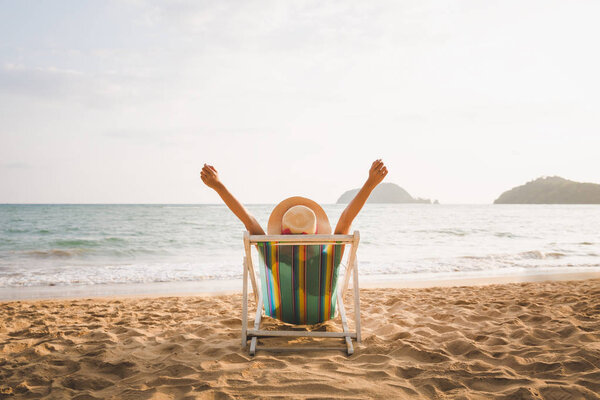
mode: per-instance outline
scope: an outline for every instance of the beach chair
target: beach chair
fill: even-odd
[[[250,339],[249,355],[254,355],[258,346],[258,338],[277,337],[299,337],[340,338],[345,341],[345,346],[329,347],[260,347],[268,351],[343,349],[350,355],[354,352],[352,338],[361,343],[359,285],[356,253],[360,236],[357,230],[353,235],[250,235],[245,231],[244,238],[245,257],[243,263],[242,345],[245,349]],[[289,324],[298,325],[314,325],[336,318],[339,311],[342,332],[296,330],[260,330],[263,314]],[[355,327],[354,331],[349,330],[343,299],[343,295],[348,288],[351,273],[353,278]],[[250,278],[257,307],[253,328],[248,328],[248,278]],[[251,252],[252,246],[258,250],[260,288],[257,282]],[[343,281],[340,281],[342,252],[344,245],[348,260]]]

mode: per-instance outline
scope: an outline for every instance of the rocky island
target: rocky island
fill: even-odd
[[[396,184],[392,183],[380,183],[373,191],[367,201],[367,203],[417,203],[432,204],[430,199],[414,198],[405,190]],[[337,204],[348,204],[354,197],[358,193],[359,189],[353,189],[343,193],[337,201]]]
[[[551,177],[542,177],[502,193],[499,198],[494,201],[494,204],[600,204],[600,184],[575,182],[556,176]]]

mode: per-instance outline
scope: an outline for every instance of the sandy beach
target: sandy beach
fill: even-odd
[[[455,287],[362,289],[363,342],[351,358],[339,351],[321,351],[273,353],[259,352],[252,358],[240,345],[240,313],[241,295],[160,297],[117,297],[93,299],[0,302],[0,398],[149,399],[303,398],[546,399],[596,399],[600,390],[600,279],[579,281],[562,281]],[[329,322],[319,329],[339,330],[336,323]],[[276,328],[278,323],[267,319],[267,328]],[[294,339],[296,346],[309,339]],[[350,293],[346,303],[352,305]]]

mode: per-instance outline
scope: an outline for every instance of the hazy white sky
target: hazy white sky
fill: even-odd
[[[274,203],[292,195],[303,195],[324,203],[333,203],[343,191],[362,185],[372,159],[383,158],[391,170],[385,181],[398,183],[414,196],[438,199],[443,203],[490,203],[505,190],[543,175],[559,175],[572,180],[600,182],[600,54],[598,50],[600,1],[342,1],[338,2],[232,1],[65,1],[45,2],[0,0],[0,202],[56,202],[179,203],[218,202],[218,197],[202,185],[198,174],[204,162],[215,164],[223,180],[244,203]]]

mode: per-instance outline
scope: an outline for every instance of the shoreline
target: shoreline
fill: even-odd
[[[24,287],[16,287],[0,288],[0,302],[23,301],[31,301],[104,298],[127,298],[189,296],[212,296],[240,294],[242,290],[242,279],[225,279],[223,280],[187,281],[175,282],[126,283],[95,285]],[[483,273],[462,273],[458,272],[447,274],[442,273],[438,274],[370,275],[361,276],[359,284],[361,288],[369,289],[402,288],[416,288],[481,286],[514,283],[600,279],[600,270],[563,272],[545,270],[523,273],[524,272],[495,274]]]

